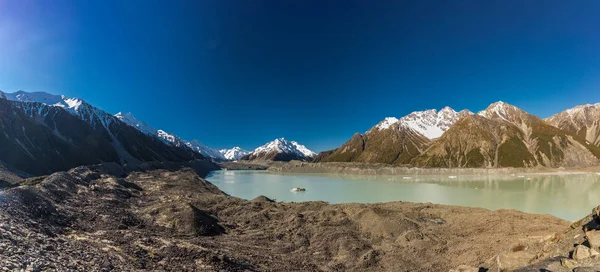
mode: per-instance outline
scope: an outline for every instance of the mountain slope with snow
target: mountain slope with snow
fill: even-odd
[[[110,125],[117,122],[126,124],[145,134],[159,139],[163,142],[177,148],[193,150],[204,156],[212,157],[211,155],[216,156],[215,159],[224,159],[218,151],[196,144],[192,144],[164,131],[155,129],[145,123],[138,120],[133,114],[119,112],[114,116],[101,110],[82,100],[77,98],[70,98],[63,95],[54,95],[42,92],[30,92],[19,91],[14,93],[2,93],[3,97],[13,101],[23,102],[29,106],[35,106],[35,102],[54,107],[61,108],[85,121],[89,123],[95,128],[103,128],[110,131]],[[201,150],[206,152],[199,152]]]
[[[466,117],[450,128],[442,137],[437,140],[424,152],[413,160],[412,164],[417,166],[438,167],[534,167],[538,166],[553,167],[593,166],[599,163],[600,150],[586,143],[584,139],[547,123],[537,116],[530,114],[515,106],[499,101],[490,105],[484,110],[475,115]]]
[[[472,112],[465,110],[458,112],[449,107],[445,107],[439,111],[434,109],[422,111],[415,111],[401,118],[387,117],[369,130],[363,134],[356,134],[339,148],[317,157],[317,160],[325,162],[354,162],[377,163],[404,164],[409,164],[411,160],[422,152],[428,147],[432,140],[437,139],[460,119],[466,116],[472,115]]]
[[[561,129],[584,138],[588,142],[597,146],[600,146],[600,103],[590,104],[577,106],[554,115],[544,120],[545,121]]]
[[[233,161],[235,161],[240,159],[244,156],[250,153],[250,151],[245,150],[239,147],[234,147],[230,149],[222,149],[218,151],[228,160]]]
[[[132,166],[151,161],[163,161],[184,162],[201,158],[201,156],[187,149],[178,148],[168,145],[133,128],[113,116],[78,99],[73,99],[41,93],[29,93],[22,92],[7,94],[0,92],[0,112],[2,117],[0,121],[0,138],[4,137],[0,146],[0,163],[11,169],[34,175],[41,175],[72,168],[81,165],[105,162],[115,162]]]
[[[188,141],[184,140],[173,134],[171,134],[163,130],[153,128],[145,123],[138,120],[133,114],[129,113],[124,113],[120,112],[114,115],[122,121],[146,134],[154,136],[169,144],[179,147],[186,147],[207,157],[217,160],[227,160],[220,152],[207,146],[203,144],[197,140]]]
[[[424,136],[429,139],[433,139],[438,138],[461,118],[473,114],[472,112],[465,110],[458,112],[449,107],[445,107],[439,111],[433,109],[413,112],[399,119],[392,117],[386,118],[368,132],[385,130],[390,128],[393,124],[398,123],[400,127],[408,128]]]
[[[297,160],[308,161],[312,160],[317,154],[304,146],[294,141],[289,141],[283,138],[278,138],[259,147],[250,153],[241,158],[243,160],[260,160],[283,161]]]
[[[122,121],[127,124],[131,126],[148,135],[155,135],[158,131],[147,124],[143,122],[138,120],[132,113],[126,113],[118,112],[118,113],[114,115],[114,116]]]

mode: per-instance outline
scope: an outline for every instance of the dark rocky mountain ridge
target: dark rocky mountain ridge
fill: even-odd
[[[157,139],[144,134],[122,122],[113,116],[97,109],[88,104],[83,104],[79,110],[79,116],[73,114],[60,107],[51,106],[36,102],[19,102],[0,99],[0,147],[0,161],[8,170],[25,175],[42,175],[79,166],[104,162],[117,162],[121,164],[138,164],[151,161],[169,161],[180,162],[201,159],[201,155],[188,149],[170,146]]]

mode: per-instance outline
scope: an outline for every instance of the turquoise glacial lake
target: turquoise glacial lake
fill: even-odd
[[[261,171],[242,171],[223,170],[210,173],[207,179],[229,195],[246,199],[252,199],[261,195],[283,202],[324,201],[331,203],[369,203],[401,201],[442,204],[485,208],[494,210],[499,209],[513,209],[529,213],[548,214],[571,221],[577,220],[589,214],[593,207],[600,205],[600,175],[594,173],[584,174],[545,175],[539,174],[532,175],[454,176],[376,176],[284,174]],[[305,188],[306,192],[290,192],[293,187]]]

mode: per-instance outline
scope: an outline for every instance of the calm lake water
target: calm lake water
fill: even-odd
[[[480,207],[490,209],[514,209],[530,213],[549,214],[571,221],[577,220],[590,213],[593,207],[600,205],[600,176],[596,174],[542,175],[530,175],[460,176],[456,177],[440,176],[375,176],[280,174],[263,171],[213,171],[206,179],[230,195],[246,199],[252,199],[260,195],[264,195],[275,200],[289,202],[314,201],[318,200],[333,203],[370,203],[396,201],[427,202],[441,204]],[[306,188],[306,192],[290,192],[293,187]]]

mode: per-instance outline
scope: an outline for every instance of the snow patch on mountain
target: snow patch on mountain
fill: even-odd
[[[559,128],[581,136],[584,136],[587,142],[600,147],[600,103],[595,104],[588,104],[577,106],[551,116],[544,120],[548,123]]]
[[[157,132],[158,131],[147,124],[143,122],[138,120],[132,113],[125,113],[119,112],[114,116],[116,117],[125,123],[131,126],[148,135],[156,135]]]
[[[102,110],[95,107],[78,98],[70,98],[63,95],[55,95],[43,92],[28,92],[20,91],[13,93],[5,93],[0,91],[0,95],[8,100],[20,102],[24,102],[22,107],[27,110],[29,108],[38,108],[39,111],[43,111],[40,107],[36,106],[34,102],[50,106],[59,107],[76,116],[80,119],[90,123],[95,129],[99,125],[100,125],[110,131],[108,128],[111,123],[115,121],[115,117]]]
[[[386,117],[384,120],[379,123],[376,127],[377,128],[380,130],[388,129],[391,126],[399,121],[397,118],[393,117]]]
[[[37,102],[53,106],[61,107],[70,112],[71,113],[76,114],[77,112],[84,102],[83,100],[76,98],[70,98],[63,95],[55,95],[43,92],[30,92],[19,91],[14,93],[3,93],[8,100],[22,102]]]
[[[473,114],[471,111],[465,110],[458,112],[449,107],[445,107],[439,111],[433,109],[413,112],[399,119],[392,117],[387,117],[376,126],[377,130],[383,130],[388,129],[394,124],[398,123],[399,127],[408,128],[430,139],[438,138],[461,118],[465,116]]]
[[[232,160],[233,161],[238,160],[244,156],[250,153],[250,151],[245,150],[239,147],[234,147],[230,149],[222,149],[218,151],[228,160]]]
[[[190,141],[184,141],[185,145],[192,149],[193,150],[200,153],[205,156],[218,160],[228,160],[217,150],[209,147],[201,143],[201,142],[197,140],[194,140]]]
[[[115,116],[127,124],[133,127],[146,134],[155,136],[165,142],[174,146],[180,147],[185,146],[196,152],[202,154],[203,156],[212,158],[216,160],[227,160],[220,152],[207,146],[203,144],[197,140],[187,141],[182,139],[175,135],[159,129],[158,130],[150,126],[145,123],[138,120],[133,114],[129,113],[124,113],[119,112]]]
[[[267,154],[272,152],[290,154],[295,154],[306,157],[313,157],[317,155],[316,153],[310,150],[303,145],[301,145],[295,141],[289,141],[283,138],[279,138],[255,149],[252,153],[253,155]]]
[[[501,119],[509,121],[508,120],[509,109],[513,108],[515,107],[502,101],[498,101],[498,102],[493,103],[484,110],[479,112],[478,115],[488,118],[492,118],[496,116],[500,117]]]

